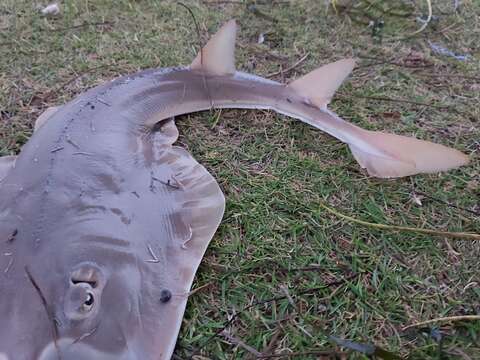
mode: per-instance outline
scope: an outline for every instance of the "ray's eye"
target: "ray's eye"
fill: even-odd
[[[87,312],[91,310],[94,304],[94,294],[88,291],[86,299],[82,305],[81,310],[85,312]]]
[[[96,264],[85,262],[74,267],[66,280],[68,281],[64,301],[64,313],[70,320],[75,321],[84,320],[96,316],[100,310],[102,299],[102,295],[106,282],[104,274]]]
[[[160,295],[160,302],[163,303],[167,303],[171,300],[172,294],[170,290],[166,289],[162,289]]]
[[[65,306],[65,313],[70,319],[75,320],[81,320],[95,314],[95,309],[97,309],[99,304],[96,303],[97,298],[96,297],[100,295],[87,283],[78,283],[73,285],[67,290],[66,297]]]

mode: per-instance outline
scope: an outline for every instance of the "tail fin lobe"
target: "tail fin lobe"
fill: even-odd
[[[360,165],[367,170],[370,175],[383,178],[399,177],[413,175],[419,173],[431,173],[449,170],[467,164],[469,160],[468,156],[459,151],[445,146],[414,138],[380,132],[363,130],[362,133],[362,142],[357,144],[349,144],[351,150],[355,158]]]

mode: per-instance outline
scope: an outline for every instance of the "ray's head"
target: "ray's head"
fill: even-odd
[[[167,359],[173,351],[187,298],[185,289],[187,285],[178,266],[178,257],[184,253],[179,244],[174,244],[177,234],[182,242],[189,234],[171,208],[165,209],[173,201],[165,193],[162,199],[150,190],[151,172],[149,168],[137,170],[134,177],[125,180],[125,172],[106,162],[95,167],[78,169],[78,173],[67,176],[65,168],[48,200],[48,206],[44,206],[44,181],[25,183],[23,174],[7,179],[15,186],[16,192],[4,186],[0,186],[0,291],[0,360],[81,360],[85,359],[152,360]]]
[[[108,222],[116,217],[112,214],[101,216],[97,214],[94,218],[78,217],[79,222],[74,226],[62,223],[52,232],[49,241],[40,242],[35,250],[35,242],[21,226],[11,244],[1,245],[0,272],[0,359],[51,360],[61,359],[80,360],[86,359],[153,360],[163,359],[162,353],[170,352],[177,335],[177,329],[181,321],[186,297],[178,296],[178,291],[162,270],[168,266],[160,256],[159,249],[154,249],[159,258],[154,263],[150,262],[148,251],[143,242],[134,242],[127,232],[119,231],[122,227]],[[140,238],[149,236],[137,229],[131,229]],[[63,238],[69,241],[62,244]]]

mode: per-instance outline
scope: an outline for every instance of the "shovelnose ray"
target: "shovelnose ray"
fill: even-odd
[[[326,65],[287,85],[236,71],[234,64],[234,48],[236,25],[233,20],[226,23],[211,39],[190,66],[149,70],[122,77],[89,90],[60,108],[50,110],[38,119],[35,132],[17,157],[2,157],[0,166],[0,360],[19,360],[87,359],[144,360],[169,359],[173,352],[193,279],[204,253],[220,222],[224,211],[224,197],[215,179],[184,149],[174,146],[178,133],[173,118],[177,115],[214,108],[241,108],[270,109],[300,120],[328,133],[348,144],[356,159],[371,175],[379,177],[398,177],[424,172],[444,171],[467,163],[468,158],[460,152],[441,145],[402,136],[364,130],[341,119],[326,107],[334,93],[353,68],[355,60],[347,59]]]

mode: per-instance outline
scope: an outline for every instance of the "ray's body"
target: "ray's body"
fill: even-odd
[[[234,38],[234,23],[230,22],[205,48],[205,59],[196,59],[190,67],[149,70],[123,77],[88,91],[49,115],[22,150],[15,163],[11,157],[0,164],[3,175],[0,185],[0,256],[0,356],[18,360],[81,359],[159,360],[169,358],[173,351],[193,278],[205,251],[222,218],[225,198],[214,178],[183,149],[172,146],[178,135],[172,116],[214,108],[257,108],[270,109],[298,119],[329,133],[349,145],[359,163],[375,176],[389,177],[444,170],[466,163],[463,154],[439,145],[393,135],[366,131],[341,119],[325,108],[329,99],[353,66],[353,61],[341,61],[312,73],[288,86],[251,75],[233,71],[233,50],[228,50],[221,65],[213,54],[226,47],[224,40]],[[315,85],[319,78],[325,78],[325,85]]]

